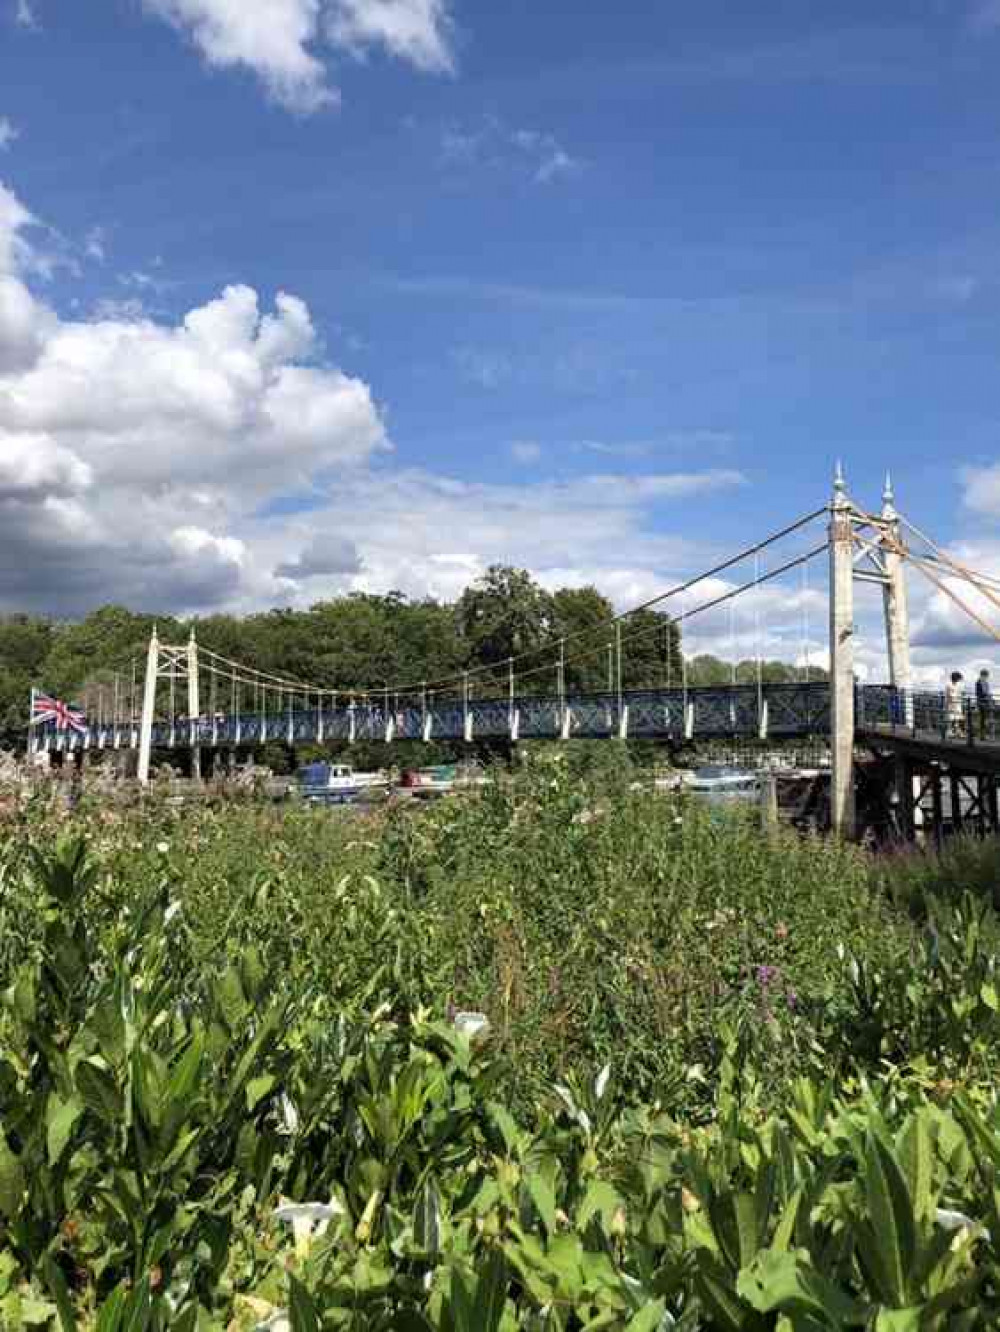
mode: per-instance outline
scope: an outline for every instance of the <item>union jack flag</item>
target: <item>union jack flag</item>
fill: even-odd
[[[71,729],[82,734],[87,728],[87,719],[83,711],[45,694],[32,694],[32,726],[54,721],[57,730],[64,731]]]

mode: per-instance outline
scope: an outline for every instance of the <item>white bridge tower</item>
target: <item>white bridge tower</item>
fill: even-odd
[[[838,463],[831,506],[830,541],[830,692],[831,714],[831,822],[834,833],[850,839],[856,832],[855,783],[855,632],[854,583],[874,583],[883,589],[883,605],[890,680],[906,719],[912,719],[912,674],[908,605],[901,523],[895,507],[891,478],[887,475],[880,514],[871,516],[858,508],[849,498],[842,469]]]

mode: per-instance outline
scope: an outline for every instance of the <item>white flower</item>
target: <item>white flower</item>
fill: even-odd
[[[476,1012],[457,1012],[453,1021],[455,1029],[462,1035],[466,1036],[470,1041],[474,1041],[478,1038],[485,1038],[489,1031],[490,1026],[488,1018],[484,1014]]]
[[[156,845],[156,851],[162,855],[166,855],[169,853],[170,849],[169,843],[160,841]]]
[[[594,1088],[595,1098],[599,1101],[603,1099],[610,1077],[610,1065],[606,1064],[597,1077]]]
[[[281,1124],[278,1131],[284,1136],[293,1136],[298,1132],[300,1125],[300,1117],[294,1102],[283,1092],[281,1098]]]
[[[939,1227],[946,1231],[963,1232],[979,1231],[982,1238],[989,1242],[991,1238],[990,1232],[964,1213],[956,1210],[937,1208],[935,1214],[935,1220]]]
[[[296,1203],[282,1197],[273,1214],[276,1220],[289,1223],[292,1228],[297,1256],[303,1260],[307,1257],[313,1238],[323,1236],[331,1221],[346,1213],[342,1205],[333,1198],[327,1203],[316,1202]]]
[[[245,1306],[258,1320],[254,1325],[254,1332],[266,1332],[269,1328],[275,1332],[290,1332],[290,1322],[287,1312],[282,1309],[278,1309],[267,1301],[254,1296],[236,1295],[237,1303]]]

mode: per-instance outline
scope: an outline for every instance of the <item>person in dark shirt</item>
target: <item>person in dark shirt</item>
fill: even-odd
[[[989,670],[983,668],[976,683],[976,702],[979,721],[980,738],[992,738],[993,728],[993,702]]]

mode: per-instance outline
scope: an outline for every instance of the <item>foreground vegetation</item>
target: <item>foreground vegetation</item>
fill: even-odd
[[[632,791],[610,797],[544,756],[525,775],[433,809],[342,817],[240,804],[192,811],[56,809],[44,794],[8,804],[0,829],[0,1322],[4,1327],[473,1329],[938,1329],[995,1327],[1000,1319],[1000,1116],[995,1095],[1000,1019],[992,898],[1000,881],[995,848],[956,846],[948,863],[909,857],[876,865],[848,847],[760,833],[754,823]]]

